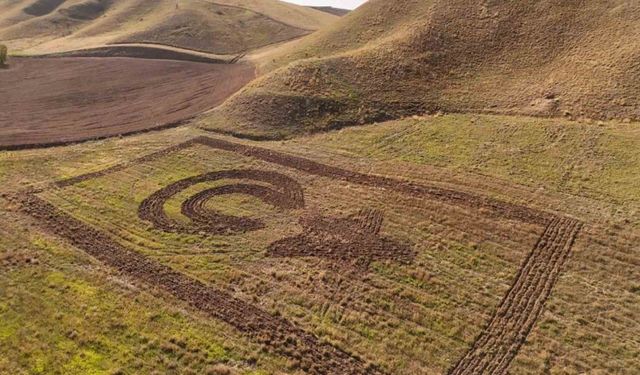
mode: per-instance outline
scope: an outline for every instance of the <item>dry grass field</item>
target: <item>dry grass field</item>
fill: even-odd
[[[519,374],[640,374],[640,159],[638,35],[640,6],[628,1],[523,1],[519,3],[466,0],[374,0],[342,17],[320,10],[269,0],[8,0],[0,3],[0,40],[12,53],[0,79],[0,374],[177,374],[238,375]]]
[[[339,17],[322,11],[274,0],[216,0],[180,0],[18,0],[3,2],[0,6],[0,40],[5,40],[12,51],[29,54],[38,54],[67,51],[121,43],[142,42],[173,46],[220,54],[237,54],[268,45],[300,37],[331,23]]]
[[[491,2],[475,0],[370,0],[358,9],[318,32],[264,56],[255,63],[265,75],[252,83],[208,119],[204,126],[213,129],[233,128],[236,134],[290,136],[437,112],[511,114],[530,116],[629,120],[640,120],[640,67],[639,63],[640,4],[627,1],[549,1]]]
[[[280,142],[256,143],[215,136],[188,127],[127,138],[53,149],[2,153],[5,217],[3,289],[12,296],[3,308],[3,352],[19,347],[2,365],[5,371],[23,370],[38,363],[46,369],[88,368],[129,372],[139,368],[199,371],[216,365],[232,367],[240,373],[262,372],[361,373],[477,373],[478,365],[518,373],[581,373],[588,370],[633,374],[638,367],[637,320],[639,301],[637,274],[640,205],[637,178],[639,133],[626,124],[608,123],[601,126],[564,121],[492,116],[461,115],[413,119]],[[34,303],[55,305],[70,298],[66,317],[89,308],[93,320],[73,325],[57,312],[29,307]],[[68,344],[68,357],[34,349],[48,340],[54,344],[62,336]],[[24,328],[25,309],[35,315],[34,324]],[[133,365],[126,358],[135,346],[140,351]],[[114,304],[127,304],[113,317]],[[30,334],[42,340],[22,342]],[[162,329],[149,332],[148,324]],[[59,319],[64,326],[49,324]]]

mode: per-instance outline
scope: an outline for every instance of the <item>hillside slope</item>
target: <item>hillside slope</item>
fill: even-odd
[[[343,16],[349,13],[350,11],[349,9],[335,8],[336,7],[326,6],[309,6],[314,9],[323,11],[332,14],[339,16]]]
[[[0,5],[0,37],[11,49],[29,53],[43,53],[64,51],[117,43],[156,43],[220,54],[234,54],[303,36],[321,27],[328,25],[339,17],[321,11],[273,0],[178,0],[13,0]]]
[[[207,128],[247,135],[276,137],[372,122],[435,111],[507,113],[541,116],[640,119],[640,3],[624,1],[537,1],[501,2],[481,0],[402,0],[394,1],[372,0],[329,27],[260,62],[261,69],[270,73],[249,85],[203,122]]]

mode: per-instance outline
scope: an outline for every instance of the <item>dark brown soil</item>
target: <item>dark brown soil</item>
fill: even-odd
[[[391,190],[415,197],[438,200],[448,204],[479,210],[491,216],[539,225],[545,229],[524,262],[513,283],[485,328],[463,358],[450,370],[450,374],[507,373],[510,364],[538,319],[551,292],[570,255],[571,249],[582,225],[579,221],[535,209],[469,193],[379,176],[359,173],[263,148],[238,144],[206,137],[199,137],[187,142],[109,169],[60,181],[55,187],[63,187],[120,170],[198,144],[233,152],[315,175],[341,180],[374,188]],[[220,320],[224,321],[278,353],[300,359],[304,369],[313,374],[377,374],[379,370],[365,367],[361,361],[301,330],[282,318],[270,315],[250,304],[155,262],[118,244],[106,234],[90,227],[42,200],[33,192],[27,192],[17,198],[26,212],[42,222],[44,226],[100,260],[133,278],[161,289]],[[366,263],[372,259],[389,259],[411,262],[413,255],[408,247],[380,235],[382,214],[374,210],[364,210],[348,218],[330,218],[318,217],[302,220],[303,235],[276,242],[268,248],[271,256],[321,256],[340,263]],[[275,186],[272,190],[256,190],[254,185],[227,185],[231,191],[252,194],[286,208],[303,206],[302,191],[295,182],[278,174],[266,178],[260,174],[273,172],[252,171],[248,176],[252,179],[267,182]],[[140,208],[142,218],[152,220],[164,217],[159,203],[196,182],[209,181],[207,174],[175,183],[153,195],[149,203]],[[190,216],[205,220],[211,217],[212,212],[199,212],[202,203],[211,194],[224,192],[210,189],[187,200],[182,212]],[[227,171],[215,173],[232,173],[232,177],[245,179],[244,171]]]
[[[237,144],[218,139],[203,137],[199,137],[193,141],[210,147],[234,152],[305,172],[311,174],[326,177],[381,189],[386,189],[407,194],[414,197],[420,197],[442,201],[450,204],[482,210],[491,216],[527,222],[544,226],[554,216],[548,213],[523,206],[496,200],[491,198],[460,191],[418,184],[403,180],[355,172],[319,163],[303,158],[276,152],[268,149]]]
[[[268,255],[274,257],[320,257],[328,259],[340,265],[367,267],[372,260],[391,260],[403,263],[409,263],[415,258],[415,254],[411,247],[379,234],[383,220],[382,212],[377,210],[365,209],[354,215],[344,218],[315,216],[301,219],[303,234],[277,241],[269,246]]]
[[[24,210],[41,222],[43,226],[55,234],[67,239],[71,243],[124,275],[167,293],[201,311],[234,327],[256,341],[266,345],[277,353],[295,359],[300,367],[312,374],[379,374],[379,370],[365,365],[361,360],[332,345],[323,342],[315,336],[304,331],[283,318],[272,315],[249,303],[235,297],[226,292],[200,282],[159,263],[137,252],[127,249],[103,233],[74,218],[33,194],[25,194],[18,198]]]
[[[13,58],[11,69],[0,71],[0,98],[0,149],[15,149],[57,145],[132,133],[179,124],[195,115],[218,105],[254,77],[254,68],[247,64],[206,64],[178,61],[114,58],[71,58],[37,59]]]
[[[242,233],[263,228],[264,224],[260,220],[232,216],[220,214],[205,207],[207,200],[216,196],[230,194],[241,194],[252,195],[280,209],[304,208],[304,200],[302,187],[294,180],[280,173],[254,170],[227,170],[225,171],[213,172],[187,178],[173,183],[151,195],[141,203],[138,213],[140,218],[152,222],[156,228],[171,232],[189,233],[224,234]],[[254,184],[248,184],[240,183],[225,185],[204,190],[185,200],[182,205],[182,213],[191,219],[190,224],[182,224],[170,219],[164,212],[164,206],[167,201],[178,193],[194,185],[210,181],[229,180],[250,180],[270,184],[270,187]]]

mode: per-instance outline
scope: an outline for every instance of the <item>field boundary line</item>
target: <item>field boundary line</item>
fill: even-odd
[[[544,306],[569,258],[573,245],[583,225],[579,220],[524,206],[466,192],[392,178],[352,171],[262,147],[252,146],[204,136],[200,136],[139,158],[98,171],[56,181],[48,188],[60,189],[95,178],[101,177],[198,145],[242,155],[314,175],[380,189],[390,190],[410,196],[431,199],[458,206],[480,210],[490,216],[537,225],[544,229],[536,243],[523,262],[511,286],[492,315],[490,320],[463,357],[459,359],[449,371],[451,375],[474,374],[506,374],[510,364],[517,354],[542,313]],[[108,235],[63,212],[36,195],[46,189],[24,191],[17,198],[24,211],[36,219],[48,230],[68,240],[74,245],[121,272],[152,286],[157,286],[193,307],[229,324],[258,342],[265,343],[276,353],[289,357],[292,348],[307,364],[308,372],[320,374],[379,374],[383,371],[374,366],[366,366],[362,360],[334,346],[327,344],[281,317],[276,317],[247,302],[238,299],[225,292],[200,282],[118,244]],[[374,215],[370,232],[376,234],[378,230]],[[365,219],[374,213],[364,213]]]

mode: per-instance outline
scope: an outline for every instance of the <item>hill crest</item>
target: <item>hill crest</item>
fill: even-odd
[[[219,54],[232,54],[244,52],[301,37],[330,24],[339,17],[320,11],[275,0],[201,0],[187,1],[165,0],[18,0],[0,5],[0,37],[11,49],[31,53],[48,53],[95,47],[115,43],[155,43]]]
[[[372,0],[329,27],[309,36],[289,48],[269,57],[261,66],[268,74],[248,86],[217,110],[203,125],[212,129],[233,128],[240,133],[286,136],[439,111],[494,113],[601,119],[640,119],[640,42],[640,4],[621,1],[604,2],[592,1],[523,1],[518,3],[471,0],[393,1]]]

